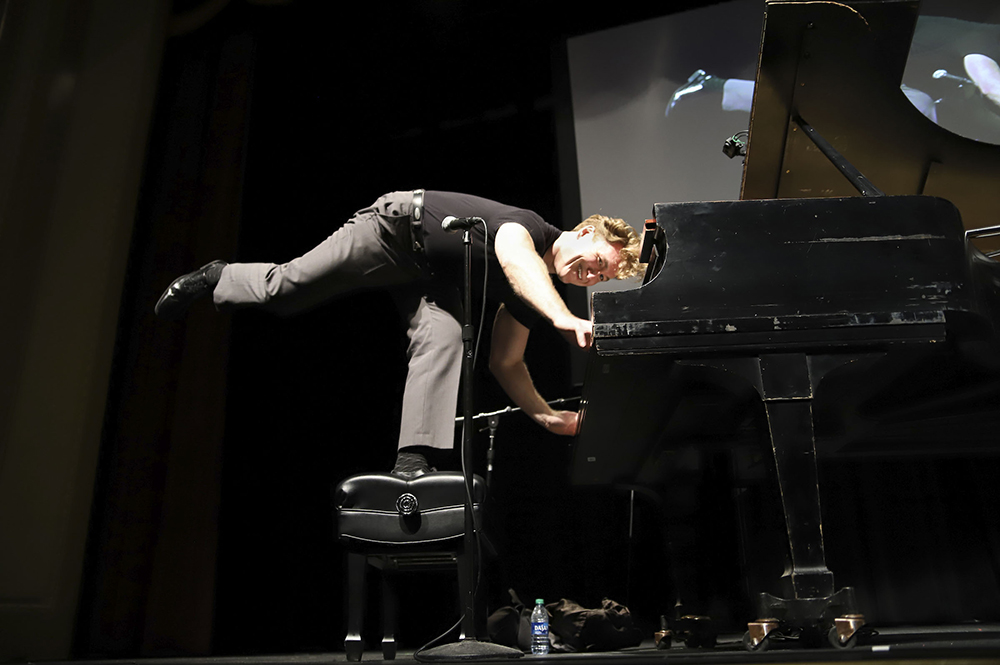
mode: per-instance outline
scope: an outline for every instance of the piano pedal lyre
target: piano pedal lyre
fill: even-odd
[[[718,636],[711,617],[702,615],[686,614],[671,620],[664,614],[660,619],[660,630],[654,634],[654,640],[657,649],[669,649],[673,639],[682,640],[687,648],[714,648],[717,643]]]

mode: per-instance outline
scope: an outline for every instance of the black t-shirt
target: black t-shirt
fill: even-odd
[[[505,223],[517,223],[527,230],[539,256],[543,256],[561,232],[532,211],[510,206],[476,196],[449,192],[427,191],[424,198],[424,214],[423,221],[425,253],[434,277],[461,286],[464,257],[463,233],[445,233],[440,226],[446,216],[465,217],[482,217],[486,223],[486,232],[481,224],[475,226],[472,231],[473,293],[482,292],[484,257],[484,241],[487,258],[487,297],[503,303],[518,322],[530,328],[541,318],[540,314],[517,297],[510,286],[495,256],[494,247],[496,232]]]

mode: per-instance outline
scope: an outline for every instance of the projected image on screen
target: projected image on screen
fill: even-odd
[[[946,3],[924,3],[916,24],[901,88],[908,99],[927,118],[952,132],[971,139],[1000,144],[1000,66],[996,60],[1000,55],[1000,24],[971,20],[961,17],[994,15],[1000,21],[1000,8],[993,9],[986,0],[950,0]],[[722,107],[727,110],[751,111],[754,85],[752,80],[726,79],[698,69],[687,83],[676,91],[667,109],[667,116],[673,107],[685,104],[688,97],[718,90],[722,95]]]
[[[908,96],[923,113],[949,131],[976,140],[1000,144],[1000,24],[1000,8],[994,0],[926,0],[921,5],[921,14],[917,22],[903,79],[904,86],[918,92]]]
[[[948,0],[948,3],[924,2],[917,21],[901,89],[914,106],[928,118],[955,133],[978,140],[1000,143],[1000,67],[996,59],[1000,54],[1000,24],[973,20],[963,17],[995,15],[1000,22],[1000,8],[993,9],[987,0]],[[666,116],[674,107],[682,107],[690,97],[715,93],[721,94],[721,106],[724,110],[750,112],[753,100],[754,81],[726,78],[698,69],[685,84],[676,90],[667,107]]]

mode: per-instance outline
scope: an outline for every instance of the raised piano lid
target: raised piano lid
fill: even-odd
[[[854,196],[857,192],[792,120],[796,115],[804,119],[883,192],[896,195],[920,194],[945,198],[957,207],[967,230],[1000,224],[1000,197],[994,194],[1000,178],[1000,147],[954,135],[925,118],[902,93],[900,84],[917,15],[917,1],[812,2],[768,0],[766,12],[741,198],[752,199]],[[983,240],[979,247],[988,250],[999,246]]]

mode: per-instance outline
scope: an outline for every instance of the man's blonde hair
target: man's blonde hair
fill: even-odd
[[[591,215],[572,230],[577,231],[588,226],[593,226],[597,235],[619,249],[619,261],[615,277],[619,279],[625,279],[637,276],[642,269],[643,264],[639,263],[640,238],[637,232],[624,220],[601,215]]]

